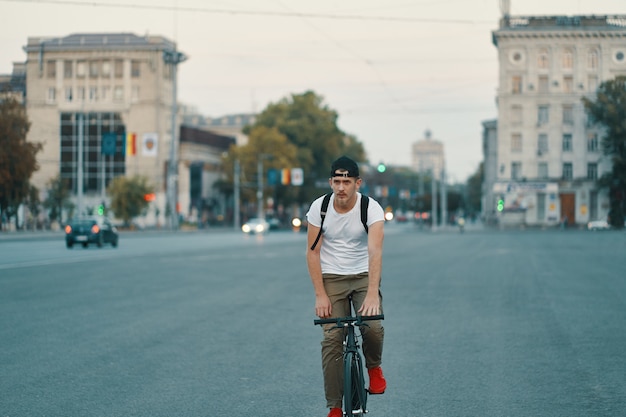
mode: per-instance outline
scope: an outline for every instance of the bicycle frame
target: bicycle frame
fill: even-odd
[[[378,315],[374,316],[351,316],[339,318],[320,319],[314,320],[314,325],[332,324],[336,325],[328,330],[337,329],[345,329],[345,334],[343,354],[344,374],[344,416],[350,417],[357,416],[362,416],[366,413],[367,393],[364,382],[363,363],[362,357],[357,339],[355,328],[362,326],[367,326],[366,321],[384,319],[384,315]]]

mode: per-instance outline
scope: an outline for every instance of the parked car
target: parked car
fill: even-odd
[[[587,226],[588,230],[596,231],[599,230],[609,230],[611,227],[608,222],[607,220],[596,220],[588,222]]]
[[[267,233],[270,228],[270,224],[263,219],[256,218],[252,218],[242,225],[242,231],[247,234],[258,234]]]
[[[73,219],[65,226],[65,238],[67,248],[72,248],[74,244],[80,244],[86,248],[90,244],[96,244],[99,248],[106,244],[111,244],[112,247],[118,247],[119,237],[117,230],[112,224],[108,218],[100,216],[91,216],[89,217],[81,217]]]

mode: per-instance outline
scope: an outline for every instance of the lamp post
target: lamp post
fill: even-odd
[[[178,138],[176,133],[177,107],[177,65],[188,58],[182,53],[177,51],[175,45],[172,50],[163,50],[163,59],[166,64],[171,64],[172,90],[171,121],[171,132],[170,151],[167,175],[167,202],[169,206],[170,214],[170,225],[173,230],[177,230],[179,226],[177,208],[177,188],[178,166]]]

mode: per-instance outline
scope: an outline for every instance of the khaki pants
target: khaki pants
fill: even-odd
[[[341,408],[343,392],[343,349],[344,331],[340,329],[332,329],[333,324],[323,325],[323,333],[324,337],[321,343],[322,363],[326,399],[328,408]],[[368,273],[362,273],[357,275],[347,275],[323,274],[324,286],[332,304],[332,317],[343,317],[351,315],[348,297],[351,294],[355,313],[361,306],[367,293],[368,283]],[[382,354],[384,334],[384,329],[380,320],[367,322],[369,327],[363,326],[361,332],[363,339],[362,346],[365,359],[365,364],[368,369],[380,366]],[[379,290],[379,296],[381,300],[381,315],[382,313],[382,296]]]

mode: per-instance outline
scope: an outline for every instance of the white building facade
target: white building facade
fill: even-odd
[[[26,102],[28,116],[32,124],[27,140],[44,143],[43,151],[38,155],[40,170],[34,173],[31,182],[43,192],[51,179],[59,175],[68,185],[76,200],[80,182],[83,188],[82,204],[87,211],[107,201],[106,188],[115,176],[145,176],[157,191],[147,216],[150,223],[157,223],[159,214],[163,222],[166,211],[166,173],[172,137],[172,64],[164,61],[164,51],[175,51],[175,44],[162,36],[138,36],[127,33],[110,34],[77,34],[59,38],[29,38],[25,49],[27,55],[26,70],[27,95]],[[78,179],[79,149],[82,149],[82,181]]]
[[[493,32],[493,43],[497,47],[499,57],[498,116],[496,129],[497,143],[484,151],[486,165],[495,167],[495,173],[485,178],[484,215],[495,214],[503,225],[551,226],[563,222],[573,225],[582,225],[591,220],[605,218],[609,208],[607,191],[599,188],[596,180],[611,169],[610,159],[602,154],[601,143],[602,131],[588,122],[581,99],[584,95],[593,99],[597,88],[602,82],[626,74],[626,16],[522,16],[518,17],[505,15],[501,20],[499,29]],[[495,201],[504,201],[503,210],[496,212]]]

